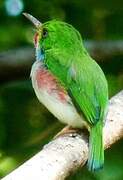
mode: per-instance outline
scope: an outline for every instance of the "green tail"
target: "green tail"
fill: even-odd
[[[91,171],[95,171],[102,168],[104,163],[104,152],[103,141],[102,132],[103,128],[102,121],[98,121],[100,122],[96,122],[98,123],[96,124],[91,128],[89,142],[89,152],[88,165],[88,169]]]

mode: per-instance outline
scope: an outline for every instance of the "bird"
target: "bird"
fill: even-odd
[[[82,38],[78,30],[77,30],[71,25],[65,22],[58,20],[50,20],[44,23],[42,23],[36,18],[30,14],[26,13],[22,14],[31,21],[35,27],[36,31],[34,36],[34,40],[35,52],[36,60],[32,66],[31,73],[32,86],[38,99],[59,121],[68,125],[73,128],[87,128],[89,132],[89,152],[87,164],[88,169],[93,172],[97,170],[102,169],[104,165],[104,153],[103,132],[103,128],[108,108],[108,86],[106,78],[102,70],[95,60],[91,57],[84,46]]]

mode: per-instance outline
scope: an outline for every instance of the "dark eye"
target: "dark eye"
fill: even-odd
[[[46,38],[48,34],[48,31],[45,29],[43,29],[43,33],[42,34],[43,38]]]

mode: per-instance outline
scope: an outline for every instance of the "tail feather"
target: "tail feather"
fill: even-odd
[[[103,139],[102,133],[103,127],[102,122],[98,121],[100,122],[96,122],[98,123],[96,124],[91,128],[89,142],[89,155],[88,162],[87,166],[88,164],[88,169],[91,171],[95,171],[102,168],[104,163],[104,154]]]

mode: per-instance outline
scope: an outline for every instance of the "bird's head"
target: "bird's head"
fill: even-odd
[[[23,13],[34,25],[36,28],[36,33],[34,37],[34,42],[36,49],[36,58],[37,60],[41,60],[44,58],[45,54],[46,53],[51,52],[55,53],[54,52],[58,54],[58,53],[69,54],[69,56],[72,54],[77,53],[82,47],[82,41],[80,33],[71,25],[70,25],[67,23],[61,21],[53,20],[49,21],[45,23],[42,23],[36,19],[36,18],[29,14],[25,13]]]

